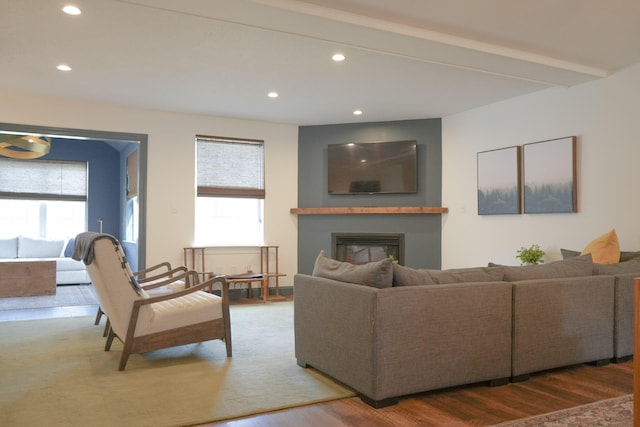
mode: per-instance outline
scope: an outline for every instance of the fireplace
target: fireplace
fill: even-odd
[[[349,262],[353,264],[363,264],[369,262],[381,260],[390,256],[400,264],[403,265],[404,261],[404,234],[382,233],[332,233],[332,242],[333,252],[332,257],[337,260]]]

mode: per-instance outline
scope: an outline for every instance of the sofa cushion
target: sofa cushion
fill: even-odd
[[[65,240],[61,239],[37,239],[21,236],[19,236],[18,245],[18,258],[56,258],[62,255]]]
[[[415,269],[397,264],[393,264],[393,286],[405,286],[428,285],[432,285],[437,284],[436,280],[433,277],[430,272],[436,270]]]
[[[570,277],[589,276],[593,275],[594,268],[591,254],[574,257],[566,260],[557,261],[546,264],[519,266],[504,266],[504,280],[509,281]]]
[[[370,286],[378,288],[386,288],[392,286],[392,281],[393,271],[391,258],[386,258],[382,260],[365,264],[357,265],[330,259],[322,249],[316,260],[312,274],[314,276],[322,277],[340,281]]]
[[[567,259],[582,255],[581,254],[581,251],[577,251],[568,249],[562,249],[561,247],[560,251],[563,259]]]
[[[620,262],[623,262],[628,261],[634,258],[640,257],[640,251],[621,251],[620,254]]]
[[[16,258],[18,255],[18,238],[0,239],[0,258]]]
[[[619,262],[620,258],[620,251],[618,238],[614,228],[612,230],[598,237],[590,242],[581,253],[581,255],[592,254],[593,262],[603,264],[611,264]]]
[[[64,257],[68,257],[70,258],[72,257],[75,243],[75,237],[73,237],[69,239],[65,247],[64,254],[63,252]]]
[[[438,284],[444,284],[470,282],[485,282],[502,281],[504,277],[504,269],[500,266],[494,266],[490,267],[484,267],[464,268],[441,270],[434,270],[430,273]]]
[[[624,262],[640,256],[640,251],[620,251],[620,257],[619,262]],[[560,249],[563,259],[567,259],[572,257],[579,256],[582,252],[568,249]]]
[[[56,263],[56,271],[82,271],[86,269],[85,265],[82,261],[78,261],[71,258],[65,257],[60,257],[55,259]]]
[[[594,263],[594,274],[601,275],[613,275],[638,272],[640,275],[640,258],[637,257],[629,259],[629,260],[614,264],[604,264]]]

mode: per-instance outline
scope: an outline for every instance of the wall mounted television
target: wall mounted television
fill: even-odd
[[[328,193],[334,195],[351,194],[417,193],[417,152],[416,141],[399,141],[393,142],[328,144]]]

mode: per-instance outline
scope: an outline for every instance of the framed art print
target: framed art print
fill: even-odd
[[[577,212],[576,143],[576,136],[557,139],[527,144],[523,145],[524,181],[524,212],[529,214],[542,213],[568,213]]]
[[[520,171],[521,157],[521,150],[519,146],[505,148],[477,153],[478,209],[478,215],[521,214],[521,175]]]

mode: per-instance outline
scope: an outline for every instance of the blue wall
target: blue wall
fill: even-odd
[[[84,161],[88,162],[89,181],[87,211],[87,231],[99,231],[98,219],[103,217],[103,232],[108,233],[120,238],[120,219],[121,215],[120,190],[120,152],[102,141],[93,141],[69,139],[53,138],[50,152],[42,159]]]
[[[418,120],[299,127],[298,207],[423,206],[441,207],[442,169],[441,119],[425,119]],[[311,273],[315,259],[321,249],[331,254],[331,232],[355,233],[405,233],[405,265],[417,268],[441,268],[441,215],[299,215],[298,220],[298,272],[307,274]],[[415,140],[417,144],[418,164],[418,192],[414,194],[342,195],[329,195],[327,188],[327,145],[354,142],[385,142]]]

